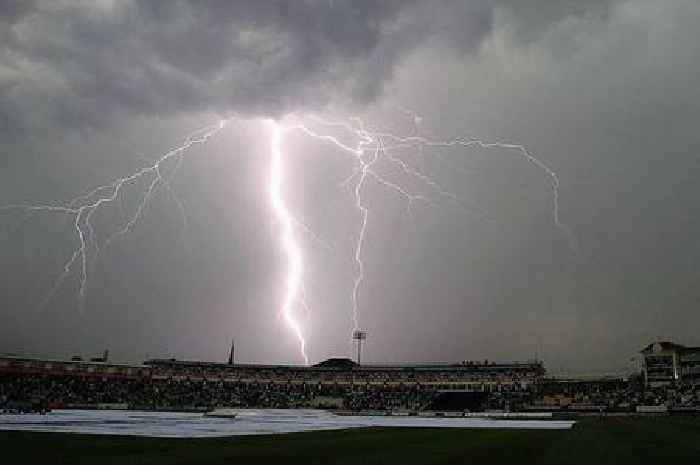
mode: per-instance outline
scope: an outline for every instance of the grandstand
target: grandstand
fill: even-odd
[[[97,362],[50,360],[16,357],[0,357],[0,400],[7,401],[34,398],[46,399],[52,407],[88,408],[94,406],[109,408],[136,408],[178,410],[204,410],[220,407],[274,407],[278,408],[321,407],[355,410],[406,410],[417,411],[434,408],[459,410],[483,408],[488,397],[493,394],[533,391],[546,372],[541,362],[517,362],[509,363],[473,362],[403,365],[359,365],[348,359],[330,359],[312,366],[241,364],[163,359],[152,359],[138,365]]]
[[[143,364],[152,369],[152,376],[157,378],[217,380],[221,379],[246,383],[253,382],[280,383],[302,383],[344,385],[417,385],[430,386],[440,390],[475,391],[490,392],[504,386],[518,385],[525,387],[535,384],[546,373],[540,361],[503,363],[473,362],[400,365],[359,365],[349,359],[336,358],[324,361],[312,366],[241,364],[228,364],[212,362],[184,361],[173,359],[156,359],[148,360]]]
[[[541,361],[497,363],[486,361],[400,365],[358,364],[348,358],[332,358],[311,366],[233,363],[232,352],[227,363],[165,359],[149,359],[140,364],[115,364],[105,357],[89,360],[52,360],[11,356],[0,357],[0,410],[27,410],[29,405],[52,408],[107,408],[187,411],[205,411],[217,408],[324,408],[349,411],[391,412],[417,414],[423,411],[540,411],[572,413],[604,413],[665,412],[700,413],[700,385],[694,375],[696,350],[673,346],[678,354],[667,355],[662,344],[661,349],[645,350],[648,359],[638,374],[626,377],[549,378]],[[651,374],[658,376],[660,362],[677,364],[678,370],[666,369],[673,379],[650,383]]]

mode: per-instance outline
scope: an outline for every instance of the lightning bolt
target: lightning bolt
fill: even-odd
[[[516,151],[522,157],[545,173],[550,181],[552,196],[552,218],[554,223],[568,238],[573,249],[578,250],[577,242],[573,233],[569,227],[560,220],[559,195],[560,181],[556,172],[545,163],[532,155],[523,145],[505,142],[489,142],[473,138],[469,139],[461,138],[443,141],[437,141],[419,136],[402,137],[389,133],[373,133],[377,137],[383,137],[393,140],[398,144],[392,148],[400,148],[411,147],[415,148],[434,147],[448,147],[461,146],[466,148],[471,147],[479,147],[485,149],[499,148]],[[425,182],[442,191],[442,189],[430,179],[424,178]],[[444,195],[452,197],[452,193],[440,192]],[[416,173],[418,177],[423,177],[422,173]]]
[[[63,264],[61,272],[40,304],[40,309],[48,305],[57,291],[71,272],[77,262],[80,268],[77,298],[80,311],[84,310],[89,274],[89,255],[91,248],[95,250],[92,262],[96,261],[101,251],[108,247],[113,241],[132,230],[143,214],[144,210],[159,186],[164,186],[172,197],[177,198],[163,173],[164,163],[175,157],[181,156],[194,145],[205,143],[208,139],[225,127],[227,120],[222,120],[217,123],[197,130],[188,135],[182,144],[159,156],[155,162],[129,175],[115,180],[108,184],[102,185],[62,205],[40,204],[20,204],[0,206],[0,211],[15,210],[23,210],[29,213],[51,213],[65,215],[73,218],[73,226],[78,242],[69,259]],[[96,212],[118,199],[126,187],[142,179],[150,178],[150,181],[135,210],[123,227],[114,232],[106,239],[101,248],[91,221]],[[172,176],[179,166],[181,157],[170,174]],[[178,205],[182,208],[182,203],[177,199]]]
[[[295,311],[295,305],[301,305],[306,306],[305,300],[300,300],[303,295],[303,282],[302,282],[304,267],[301,249],[295,237],[295,226],[297,222],[288,209],[281,191],[284,175],[283,157],[280,145],[283,137],[283,129],[275,121],[267,121],[271,131],[271,155],[269,177],[269,191],[271,207],[280,225],[281,231],[281,245],[286,256],[288,264],[288,270],[284,290],[284,295],[281,310],[283,318],[298,340],[300,353],[306,365],[310,364],[306,349],[306,342],[300,325],[296,318]]]
[[[367,163],[360,157],[358,158],[361,165],[359,177],[354,189],[355,201],[355,205],[361,216],[360,228],[358,237],[355,248],[354,259],[357,266],[357,273],[354,282],[352,294],[352,309],[353,331],[359,330],[359,293],[360,287],[364,278],[364,266],[362,260],[362,249],[365,239],[365,235],[367,227],[369,210],[362,202],[362,192],[368,175],[372,166],[377,160],[379,156],[380,144],[377,145],[372,158]]]

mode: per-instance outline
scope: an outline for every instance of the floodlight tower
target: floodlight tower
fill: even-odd
[[[356,340],[357,348],[357,364],[360,365],[361,363],[361,357],[362,341],[366,340],[367,336],[367,331],[357,329],[353,331],[352,337],[355,342]]]

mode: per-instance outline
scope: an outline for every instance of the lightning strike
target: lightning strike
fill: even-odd
[[[18,209],[33,213],[55,213],[72,216],[75,234],[78,240],[78,245],[63,266],[62,271],[54,282],[49,292],[41,301],[40,308],[47,306],[70,273],[77,262],[80,264],[79,282],[77,299],[80,311],[84,310],[89,274],[89,264],[96,261],[100,253],[119,237],[131,231],[142,215],[157,188],[162,185],[174,196],[172,189],[162,174],[162,165],[171,158],[181,156],[194,145],[205,143],[208,139],[225,127],[227,121],[222,119],[219,123],[199,129],[187,136],[182,144],[160,156],[154,163],[141,169],[130,175],[115,180],[108,184],[99,186],[85,194],[77,197],[63,205],[41,205],[25,204],[7,205],[0,207],[0,211]],[[93,215],[103,207],[118,199],[126,186],[148,176],[152,177],[148,188],[141,197],[135,212],[128,220],[125,226],[110,235],[101,247],[91,222]],[[88,256],[92,247],[95,251],[93,259],[89,262]],[[173,172],[179,167],[179,160]]]
[[[364,278],[364,266],[362,260],[362,248],[364,244],[369,212],[368,208],[362,203],[362,190],[364,186],[371,167],[377,160],[379,156],[380,145],[378,142],[372,158],[369,162],[365,162],[360,156],[359,160],[361,164],[359,179],[355,186],[355,206],[360,211],[361,219],[359,233],[355,248],[354,259],[357,266],[357,273],[354,282],[352,294],[352,310],[353,332],[360,329],[359,320],[359,293],[360,287]]]
[[[287,259],[288,267],[281,312],[286,322],[298,340],[300,353],[306,365],[310,364],[306,349],[306,342],[300,325],[295,316],[295,306],[300,305],[306,306],[306,301],[302,299],[303,284],[302,280],[304,267],[301,249],[296,239],[294,228],[296,221],[289,211],[285,202],[281,191],[284,174],[282,158],[281,143],[283,130],[275,121],[268,121],[271,131],[271,152],[269,188],[270,201],[274,213],[280,225],[281,231],[281,244]]]

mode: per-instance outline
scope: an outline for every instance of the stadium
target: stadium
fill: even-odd
[[[50,459],[47,450],[60,450],[69,463],[83,463],[93,454],[122,460],[135,449],[146,463],[171,463],[177,456],[195,464],[202,460],[217,463],[233,456],[240,463],[274,463],[284,457],[285,463],[306,463],[304,459],[341,450],[333,464],[373,457],[365,463],[382,463],[388,455],[405,463],[435,463],[435,450],[454,461],[468,448],[472,457],[492,463],[509,463],[517,457],[527,463],[557,463],[558,454],[580,451],[569,463],[587,463],[597,457],[592,444],[605,443],[608,451],[627,451],[629,463],[658,463],[659,457],[676,456],[682,461],[699,451],[688,445],[688,435],[698,431],[697,416],[700,412],[700,390],[690,360],[697,349],[661,341],[641,349],[640,371],[628,377],[564,378],[549,376],[542,361],[498,363],[491,361],[464,361],[456,363],[396,365],[361,364],[346,358],[332,358],[311,366],[244,364],[229,362],[188,361],[173,359],[149,359],[140,364],[111,364],[107,355],[90,359],[55,360],[13,356],[0,356],[0,423],[0,443],[16,463],[39,463]],[[659,381],[659,363],[678,361],[678,376]],[[644,438],[667,438],[644,454],[639,453],[638,442]],[[264,435],[256,439],[239,438],[233,444],[220,438],[253,432]],[[160,437],[180,438],[164,454]],[[274,444],[284,446],[286,454],[276,454]],[[494,441],[505,446],[500,448],[485,447]]]
[[[335,358],[308,367],[303,366],[242,364],[162,359],[145,360],[141,365],[110,364],[105,358],[91,362],[30,359],[18,357],[1,357],[0,361],[1,391],[8,409],[34,402],[50,409],[91,407],[125,409],[204,411],[227,407],[268,408],[327,408],[351,411],[399,411],[415,414],[422,411],[482,411],[487,407],[515,410],[535,392],[546,373],[541,361],[504,363],[467,361],[456,363],[409,365],[361,365],[349,359]]]
[[[362,364],[347,358],[332,358],[311,366],[244,364],[233,362],[233,346],[227,363],[165,359],[149,359],[140,364],[117,364],[108,362],[108,354],[86,361],[76,357],[71,360],[53,360],[8,356],[0,357],[0,408],[9,411],[46,411],[54,409],[98,409],[206,412],[224,408],[326,409],[347,414],[457,416],[477,412],[494,414],[503,413],[545,412],[562,416],[591,413],[598,414],[673,413],[700,414],[700,387],[697,356],[700,349],[660,340],[639,351],[640,361],[639,370],[620,377],[607,376],[570,378],[548,376],[543,361],[520,362],[466,361],[451,363],[396,365]]]

